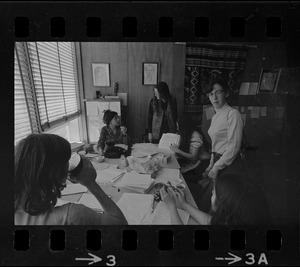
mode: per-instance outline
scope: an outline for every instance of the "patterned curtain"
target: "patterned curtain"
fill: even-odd
[[[202,112],[202,106],[209,103],[207,98],[203,91],[205,87],[213,77],[220,75],[227,81],[231,92],[233,102],[237,99],[241,82],[246,59],[247,57],[247,47],[242,45],[218,44],[198,44],[186,43],[185,85],[184,98],[184,112]]]

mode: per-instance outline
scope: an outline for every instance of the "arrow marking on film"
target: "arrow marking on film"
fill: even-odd
[[[217,257],[214,259],[219,260],[227,260],[231,261],[227,263],[230,264],[232,264],[242,260],[242,258],[237,256],[233,254],[228,252],[229,255],[233,257],[223,257],[225,258],[221,257]]]
[[[75,260],[82,261],[92,261],[87,264],[90,265],[100,261],[101,261],[103,260],[99,257],[90,253],[87,254],[93,258],[75,258]]]

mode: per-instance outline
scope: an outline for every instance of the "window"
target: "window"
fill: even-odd
[[[64,124],[69,124],[70,120],[79,117],[79,109],[77,93],[78,91],[75,52],[74,43],[68,42],[17,42],[15,45],[15,144],[30,133],[40,133],[51,129],[55,126]]]

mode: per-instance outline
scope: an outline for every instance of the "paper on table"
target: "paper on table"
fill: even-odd
[[[135,171],[132,171],[128,173],[125,173],[121,180],[118,184],[123,185],[133,186],[140,187],[149,187],[152,181],[151,180],[151,175],[149,174],[140,174]]]
[[[164,133],[161,138],[158,145],[158,150],[162,152],[166,152],[169,154],[174,154],[174,152],[169,149],[170,145],[173,144],[179,146],[180,144],[180,135],[172,133]]]
[[[79,203],[84,205],[90,208],[98,210],[102,210],[103,212],[103,208],[102,206],[93,194],[88,193],[84,193],[78,202]]]
[[[86,102],[87,117],[88,116],[97,116],[99,115],[98,110],[98,103],[96,102]]]
[[[246,83],[241,83],[239,94],[240,95],[247,95],[249,94],[249,90],[250,84],[249,82],[244,82]]]
[[[206,119],[208,120],[212,119],[213,115],[214,117],[215,112],[214,108],[211,106],[210,106],[205,109]]]
[[[86,187],[80,184],[67,184],[67,186],[62,190],[61,195],[66,195],[80,193],[86,192],[88,191]]]
[[[157,176],[155,180],[155,183],[163,183],[167,184],[168,180],[169,181],[171,182],[173,186],[175,186],[183,181],[180,178],[180,173],[179,169],[175,169],[163,168],[157,174]]]
[[[100,163],[93,161],[90,162],[93,164],[93,165],[95,169],[100,171],[106,169],[110,167],[110,164],[104,162]]]
[[[139,144],[134,144],[132,148],[133,148],[132,152],[132,156],[137,158],[144,157],[158,153],[158,147],[155,145],[151,143],[137,143]]]
[[[125,172],[122,171],[124,170],[120,170],[113,168],[110,167],[103,170],[96,170],[97,174],[96,182],[99,183],[103,183],[112,182]]]
[[[149,194],[124,193],[120,200],[117,203],[117,204],[123,213],[128,222],[128,224],[141,224],[143,220],[149,212],[152,212],[153,199],[154,199],[153,195]]]
[[[170,211],[164,202],[160,201],[156,207],[154,211],[151,216],[151,224],[154,225],[168,225],[172,224],[171,219],[171,215]],[[190,216],[190,215],[183,210],[179,209],[177,209],[180,217],[184,225],[187,225],[188,220]]]

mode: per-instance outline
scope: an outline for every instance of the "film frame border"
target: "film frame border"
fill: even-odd
[[[17,41],[91,41],[108,42],[112,41],[175,42],[287,42],[289,56],[299,58],[299,33],[300,23],[296,15],[300,13],[299,4],[293,2],[265,3],[215,3],[211,4],[194,2],[188,3],[151,3],[151,9],[147,3],[101,3],[97,4],[76,2],[70,4],[55,2],[57,3],[2,3],[0,31],[3,32],[1,46],[1,51],[4,64],[0,67],[5,79],[1,81],[3,88],[13,88],[13,44]],[[250,253],[255,254],[256,260],[260,253],[266,253],[269,265],[281,265],[285,264],[296,265],[299,261],[299,199],[297,195],[297,170],[292,168],[296,161],[294,157],[299,152],[293,151],[291,143],[288,148],[292,153],[287,162],[288,178],[288,192],[296,192],[287,196],[288,204],[298,204],[289,206],[287,216],[293,223],[287,226],[263,227],[242,227],[176,226],[154,226],[149,227],[137,226],[101,226],[96,228],[87,226],[17,227],[13,225],[13,181],[5,178],[2,195],[6,198],[2,201],[1,238],[0,255],[4,255],[1,261],[1,265],[23,265],[27,263],[31,265],[52,264],[64,265],[75,264],[81,265],[88,263],[74,261],[74,257],[86,257],[88,252],[85,246],[86,231],[91,229],[100,230],[102,241],[100,250],[95,252],[99,257],[115,255],[118,265],[140,264],[145,265],[202,265],[219,264],[214,258],[220,256],[226,257],[228,251],[238,255]],[[2,121],[8,126],[6,130],[2,132],[3,138],[13,138],[13,111],[12,106],[13,90],[2,90],[1,104],[3,111]],[[229,18],[240,16],[246,18],[245,31],[245,36],[238,38],[230,36],[230,31],[222,31],[221,25],[230,25]],[[230,230],[244,229],[247,242],[246,247],[243,251],[236,252],[228,247]],[[49,239],[49,233],[53,230],[61,230],[65,230],[65,249],[61,252],[51,252],[46,243]],[[282,248],[278,251],[267,251],[265,247],[265,235],[268,230],[280,230],[282,238]],[[13,235],[16,230],[29,230],[30,245],[27,251],[16,251],[13,247]],[[282,34],[276,38],[267,38],[264,26],[267,17],[281,17]],[[157,237],[159,230],[173,230],[174,245],[172,250],[162,251],[158,250]],[[136,251],[126,251],[122,249],[122,230],[137,230],[138,245]],[[193,25],[195,17],[209,17],[209,36],[205,38],[195,38]],[[87,37],[85,25],[87,17],[101,17],[101,33],[99,38]],[[209,231],[210,244],[208,250],[194,250],[193,237],[196,230]],[[13,177],[13,148],[9,142],[3,144],[2,163],[10,168],[5,170],[6,177]],[[122,21],[123,17],[137,18],[137,37],[122,37]],[[29,28],[27,37],[23,38],[14,36],[14,18],[29,18],[28,22]],[[157,23],[161,17],[166,18],[173,18],[172,35],[168,37],[159,37]],[[51,37],[50,18],[64,18],[65,26],[65,34],[61,37]],[[288,58],[292,63],[296,65],[296,59]],[[184,250],[190,258],[180,254]],[[252,251],[247,247],[253,246]],[[11,111],[7,117],[7,110]],[[187,249],[184,244],[189,244]],[[150,261],[145,263],[145,258]],[[243,264],[247,264],[245,258]],[[102,264],[106,265],[103,259]]]

